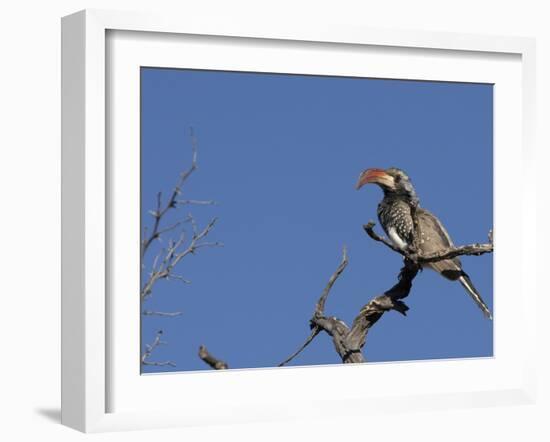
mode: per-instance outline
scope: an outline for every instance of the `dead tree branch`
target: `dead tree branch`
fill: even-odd
[[[369,236],[374,240],[382,243],[394,251],[400,254],[406,258],[419,265],[427,263],[450,259],[460,256],[467,255],[480,256],[480,255],[493,252],[492,233],[491,231],[489,234],[490,243],[482,244],[477,243],[463,246],[446,248],[434,253],[427,254],[411,253],[402,250],[394,246],[393,243],[384,237],[378,235],[374,230],[375,223],[371,220],[369,223],[363,226],[364,229]]]
[[[313,340],[321,331],[321,327],[314,326],[312,329],[310,336],[308,337],[302,346],[295,351],[295,352],[282,362],[277,365],[280,367],[285,365],[301,353]]]
[[[173,189],[169,198],[165,205],[162,204],[162,192],[157,192],[157,201],[156,210],[150,212],[154,219],[153,229],[150,235],[146,237],[146,232],[144,232],[144,237],[142,241],[141,253],[142,259],[152,242],[160,238],[161,234],[173,229],[180,223],[178,223],[170,228],[161,230],[160,225],[163,218],[167,212],[181,204],[178,200],[178,198],[181,193],[183,185],[197,168],[197,142],[193,133],[191,134],[192,154],[192,163],[190,167],[182,172],[180,174],[178,181]],[[190,203],[191,200],[186,200],[186,203]]]
[[[176,203],[181,206],[184,205],[217,205],[217,202],[212,200],[192,200],[188,199],[186,200],[177,200]]]
[[[368,331],[380,318],[385,312],[393,309],[403,314],[409,309],[401,300],[407,296],[412,286],[412,281],[420,268],[415,264],[407,260],[399,275],[397,284],[383,294],[375,298],[363,307],[353,322],[351,328],[343,321],[333,316],[327,317],[324,312],[325,304],[331,289],[338,277],[342,274],[348,263],[346,249],[344,248],[341,263],[331,277],[316,305],[313,316],[310,321],[311,333],[302,346],[278,366],[284,366],[304,350],[320,332],[324,331],[332,337],[335,349],[344,363],[353,363],[366,362],[362,352]]]
[[[180,281],[188,285],[190,281],[174,272],[177,265],[187,256],[202,248],[222,246],[221,242],[209,241],[204,240],[214,227],[217,219],[213,218],[202,230],[198,228],[195,220],[191,214],[184,220],[177,221],[170,225],[164,226],[167,213],[184,205],[214,205],[216,201],[208,200],[181,199],[183,186],[198,167],[197,162],[197,141],[191,129],[192,161],[189,167],[181,172],[177,181],[168,199],[164,204],[161,191],[157,193],[155,209],[149,212],[155,218],[150,234],[144,229],[141,244],[141,264],[143,273],[145,269],[145,256],[154,242],[162,240],[161,236],[180,228],[184,223],[190,223],[192,230],[192,234],[188,236],[183,229],[177,239],[169,238],[167,246],[159,251],[153,260],[151,269],[139,292],[142,303],[152,296],[154,286],[160,279]],[[176,366],[172,361],[152,362],[150,358],[153,351],[160,345],[166,343],[160,339],[163,331],[159,331],[152,344],[146,345],[142,358],[142,365],[167,366]],[[142,316],[157,316],[170,318],[179,317],[182,313],[178,311],[172,312],[159,311],[148,309],[142,311]]]
[[[205,346],[200,345],[198,354],[201,359],[213,369],[218,370],[228,369],[229,367],[227,363],[215,357],[209,352]]]
[[[310,327],[312,331],[310,335],[302,346],[290,356],[278,365],[284,366],[302,352],[313,340],[321,331],[324,331],[333,337],[333,341],[336,350],[340,355],[344,361],[350,358],[357,359],[356,355],[351,355],[344,346],[344,342],[345,338],[349,332],[349,327],[342,321],[335,317],[329,317],[325,316],[324,312],[326,301],[335,282],[343,272],[347,266],[349,262],[346,249],[344,246],[341,263],[330,278],[317,303],[312,317],[310,320]]]
[[[412,286],[412,282],[418,273],[420,269],[419,265],[414,263],[406,258],[404,265],[400,271],[397,283],[383,294],[373,299],[367,304],[361,308],[360,312],[353,322],[350,330],[345,339],[345,343],[348,351],[360,353],[364,346],[369,329],[380,319],[385,312],[393,310],[405,315],[409,307],[401,300],[409,295]]]
[[[210,232],[213,228],[218,218],[213,218],[200,232],[193,217],[189,215],[187,220],[192,224],[193,234],[189,244],[185,248],[186,236],[184,231],[180,236],[179,239],[175,241],[171,239],[168,244],[167,248],[163,249],[159,255],[155,258],[149,277],[141,289],[141,297],[143,301],[152,295],[154,285],[161,279],[172,279],[179,280],[185,283],[189,283],[189,281],[178,275],[173,274],[174,268],[182,259],[191,254],[195,254],[198,249],[206,247],[221,247],[223,244],[219,242],[208,242],[202,241]]]
[[[174,317],[182,315],[182,312],[167,312],[148,310],[144,310],[143,313],[144,316],[157,316],[170,317]]]
[[[378,235],[374,230],[375,223],[371,221],[363,227],[367,234],[374,240],[382,243],[394,251],[404,256],[404,264],[399,273],[397,283],[383,294],[373,298],[370,302],[363,306],[349,328],[344,321],[332,316],[326,317],[324,311],[327,298],[334,283],[349,263],[345,247],[344,249],[341,263],[331,277],[317,303],[313,316],[310,320],[311,333],[301,347],[278,365],[283,367],[301,353],[314,339],[322,330],[331,336],[335,349],[344,363],[355,363],[366,362],[362,352],[370,328],[388,311],[393,310],[405,315],[409,308],[402,300],[409,295],[414,279],[425,263],[438,261],[464,255],[473,255],[477,256],[493,252],[492,231],[489,235],[490,244],[473,244],[464,246],[447,248],[438,252],[425,255],[407,252],[397,248],[386,238]]]
[[[142,356],[141,361],[142,365],[157,366],[167,366],[176,367],[176,364],[172,361],[169,360],[160,362],[150,361],[149,358],[154,350],[160,345],[166,344],[166,342],[161,340],[161,337],[164,331],[159,330],[152,344],[146,344],[145,351]]]

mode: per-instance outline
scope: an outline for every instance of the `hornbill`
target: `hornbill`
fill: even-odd
[[[381,225],[393,244],[402,251],[411,250],[416,243],[421,254],[435,253],[454,245],[447,231],[437,217],[430,212],[418,206],[419,201],[413,186],[407,174],[398,168],[380,169],[373,168],[363,171],[360,175],[356,186],[357,190],[367,183],[377,184],[384,191],[384,199],[378,204],[377,214]],[[423,267],[431,268],[446,278],[453,281],[458,280],[483,312],[486,317],[492,319],[491,313],[467,274],[463,271],[460,259],[456,257],[452,259],[447,259],[423,264]],[[414,205],[420,236],[415,243],[415,229],[411,211]]]

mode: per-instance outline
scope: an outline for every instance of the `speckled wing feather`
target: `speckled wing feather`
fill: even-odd
[[[422,253],[427,254],[436,252],[454,245],[448,233],[436,216],[424,209],[418,208],[416,212],[417,214],[420,233],[421,237],[419,242],[419,246]],[[433,269],[449,280],[458,280],[487,317],[492,318],[491,313],[467,274],[463,271],[460,258],[454,258],[426,264],[425,266]]]
[[[454,245],[448,233],[439,220],[430,212],[422,208],[418,208],[416,212],[418,220],[421,237],[419,246],[422,253],[427,254],[434,253],[446,248],[455,246]],[[439,261],[428,265],[448,279],[455,280],[461,276],[462,266],[460,259],[456,257],[457,258]]]

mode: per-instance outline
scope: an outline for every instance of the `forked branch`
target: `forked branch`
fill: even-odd
[[[311,333],[302,346],[289,357],[278,365],[284,366],[304,350],[322,330],[331,336],[336,350],[344,363],[354,363],[365,362],[362,350],[369,330],[380,318],[385,312],[393,309],[403,314],[409,309],[401,300],[408,295],[412,286],[412,281],[418,272],[419,267],[408,259],[399,275],[397,284],[383,294],[373,299],[362,308],[350,327],[343,321],[333,316],[326,316],[324,310],[326,301],[331,289],[338,277],[342,274],[348,263],[346,250],[344,247],[341,263],[329,280],[318,301],[313,315],[310,321]]]

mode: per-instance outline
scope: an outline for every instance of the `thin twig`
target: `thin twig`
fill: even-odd
[[[306,340],[302,346],[286,359],[282,362],[277,365],[281,367],[285,365],[291,361],[303,351],[313,340],[321,331],[321,328],[315,325],[312,329],[311,333]]]
[[[175,202],[179,205],[217,205],[217,202],[212,200],[195,200],[188,199],[184,200],[178,200]]]
[[[324,313],[325,304],[331,289],[335,282],[345,269],[347,267],[349,260],[348,261],[347,250],[344,245],[342,253],[342,259],[340,264],[336,270],[332,275],[329,280],[318,301],[316,305],[315,314],[320,315]]]
[[[171,240],[167,248],[164,252],[165,254],[159,264],[155,263],[148,279],[144,284],[141,291],[141,298],[146,299],[151,296],[154,285],[161,279],[172,278],[188,283],[189,281],[184,279],[177,275],[173,275],[173,270],[182,259],[191,254],[193,254],[199,249],[206,247],[220,247],[224,245],[219,242],[201,242],[210,232],[213,228],[218,218],[214,218],[199,232],[193,217],[189,215],[188,219],[192,223],[194,233],[188,246],[182,250],[181,249],[185,241],[185,237],[184,232],[177,241]]]
[[[164,312],[160,311],[144,310],[142,315],[149,316],[153,316],[172,317],[176,317],[182,315],[182,312],[179,311],[175,312]]]
[[[172,361],[169,360],[160,362],[150,361],[149,358],[154,350],[160,345],[166,344],[166,342],[162,341],[161,338],[163,331],[159,330],[152,344],[145,344],[145,351],[141,357],[141,361],[142,365],[155,366],[167,366],[176,367],[176,364]]]
[[[162,367],[163,366],[167,366],[176,367],[176,365],[174,362],[170,361],[155,362],[149,361],[142,361],[143,366],[144,365],[151,366],[158,366]]]
[[[173,189],[170,197],[164,207],[162,204],[162,193],[158,191],[157,198],[157,202],[156,211],[150,212],[155,218],[153,229],[150,236],[143,239],[142,243],[141,254],[142,258],[153,241],[159,238],[161,233],[163,233],[167,230],[159,230],[161,221],[168,211],[177,207],[178,203],[178,197],[181,193],[181,189],[183,185],[192,174],[198,167],[197,162],[197,142],[193,132],[191,133],[192,155],[192,162],[191,166],[180,174],[179,179]]]
[[[172,281],[172,279],[180,281],[185,284],[191,284],[191,281],[187,279],[182,277],[182,276],[171,273],[170,275],[165,278]]]

